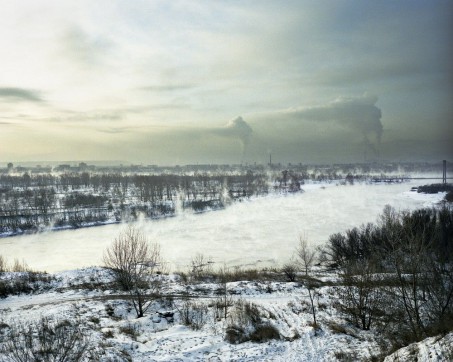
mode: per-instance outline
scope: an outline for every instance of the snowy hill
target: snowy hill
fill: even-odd
[[[7,344],[9,333],[21,324],[39,324],[43,318],[77,326],[84,336],[90,355],[101,361],[338,361],[374,361],[383,359],[382,340],[376,331],[362,331],[346,322],[334,306],[337,300],[335,289],[336,274],[318,269],[312,274],[319,283],[316,293],[315,305],[317,312],[318,327],[314,328],[308,292],[302,283],[285,281],[276,276],[273,280],[235,281],[226,283],[227,296],[230,300],[226,320],[218,306],[224,296],[217,283],[185,283],[180,275],[162,275],[164,298],[154,301],[145,317],[137,319],[127,294],[113,288],[113,274],[109,270],[101,268],[88,268],[50,275],[41,281],[35,281],[33,289],[28,294],[12,295],[0,300],[0,331],[4,348]],[[419,361],[446,361],[451,355],[452,333],[442,339],[432,338],[413,347],[409,346],[388,357],[386,361],[413,360],[414,350],[418,351]],[[244,343],[229,343],[226,339],[227,331],[233,324],[243,329]],[[266,335],[247,341],[247,333],[254,333],[258,324],[279,332],[267,341]],[[1,281],[6,282],[22,277],[25,273],[3,273]],[[251,318],[243,313],[244,307],[256,317]],[[14,361],[4,353],[0,361]]]

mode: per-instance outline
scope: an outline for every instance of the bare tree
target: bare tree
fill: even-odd
[[[203,254],[199,253],[198,253],[193,257],[192,257],[190,265],[190,273],[193,278],[198,281],[202,280],[210,274],[212,274],[212,266],[213,262],[210,258],[206,258]]]
[[[427,209],[411,212],[390,213],[386,210],[384,224],[386,252],[385,256],[386,266],[390,267],[394,274],[394,280],[385,288],[388,304],[386,311],[393,318],[389,318],[394,330],[399,332],[394,335],[395,343],[401,345],[420,340],[430,335],[450,330],[453,320],[453,270],[451,260],[451,253],[447,247],[451,240],[447,236],[445,245],[441,237],[443,231],[447,232],[448,225],[452,225],[448,219],[446,224],[442,224],[436,213]]]
[[[220,268],[218,272],[220,288],[219,289],[219,296],[216,301],[216,306],[218,311],[221,313],[218,316],[220,320],[223,317],[226,321],[228,314],[228,310],[233,304],[233,299],[231,295],[229,295],[227,285],[229,277],[229,273],[228,269],[225,264],[224,266]]]
[[[404,312],[406,317],[405,324],[409,326],[414,340],[419,340],[427,335],[427,321],[423,318],[426,301],[426,285],[429,281],[431,273],[428,269],[429,263],[427,247],[423,242],[423,238],[419,235],[412,233],[412,228],[409,227],[405,230],[401,230],[401,236],[392,240],[394,249],[389,258],[395,273],[396,285],[392,288],[388,288],[388,292],[393,300],[399,303],[400,307]]]
[[[426,308],[431,324],[431,329],[435,332],[445,332],[451,330],[451,326],[453,326],[453,262],[444,262],[440,259],[444,256],[442,255],[435,259],[430,255],[429,274],[425,274],[425,285],[426,299],[427,303]]]
[[[313,325],[315,329],[315,334],[317,329],[316,310],[314,302],[316,291],[317,283],[313,279],[309,277],[309,272],[314,263],[316,259],[316,251],[309,247],[307,240],[304,237],[300,236],[298,248],[297,246],[296,251],[296,255],[298,259],[298,262],[305,273],[306,278],[305,282],[305,286],[308,290],[311,306],[313,318]]]
[[[121,233],[114,241],[110,247],[105,251],[103,260],[106,267],[111,268],[116,274],[118,282],[123,289],[129,292],[135,310],[138,318],[142,317],[151,304],[152,300],[157,297],[160,289],[160,283],[157,275],[162,269],[163,263],[161,258],[160,247],[158,244],[149,244],[145,235],[141,231],[129,226],[126,230]]]
[[[309,247],[307,240],[302,236],[300,236],[298,248],[297,246],[296,250],[296,254],[299,262],[301,266],[304,271],[306,276],[308,276],[309,271],[313,265],[315,261],[316,255],[316,251]]]
[[[312,279],[307,279],[305,285],[308,291],[309,295],[312,312],[313,320],[313,326],[315,334],[316,336],[318,326],[316,316],[316,310],[314,302],[315,296],[316,296],[320,297],[316,290],[318,286],[318,284]]]

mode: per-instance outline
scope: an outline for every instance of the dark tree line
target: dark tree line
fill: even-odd
[[[176,214],[178,208],[200,211],[222,208],[228,201],[266,194],[268,190],[267,175],[249,171],[242,174],[216,174],[198,173],[187,175],[170,174],[150,175],[111,173],[98,174],[85,172],[64,173],[59,175],[47,174],[0,175],[0,233],[36,230],[49,225],[79,227],[89,223],[102,223],[108,220],[120,221],[136,219],[140,213],[148,218],[157,218]]]

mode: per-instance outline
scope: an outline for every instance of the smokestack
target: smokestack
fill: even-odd
[[[446,169],[447,165],[447,161],[445,160],[443,160],[443,174],[442,179],[443,184],[446,184],[447,182],[446,180],[447,176],[446,178],[447,171]]]

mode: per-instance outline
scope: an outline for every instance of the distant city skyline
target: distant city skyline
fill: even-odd
[[[27,2],[4,0],[0,17],[0,46],[2,50],[0,80],[0,162],[17,164],[29,162],[100,161],[158,165],[268,163],[270,152],[277,163],[335,163],[374,161],[453,161],[453,38],[453,3],[441,0],[425,1],[281,1],[277,2],[181,1],[64,1],[38,0]]]

